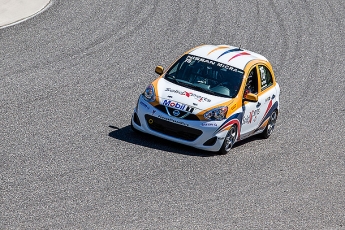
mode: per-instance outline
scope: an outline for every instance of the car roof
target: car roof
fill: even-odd
[[[225,64],[235,67],[242,70],[244,69],[247,63],[253,60],[258,60],[269,61],[265,57],[261,55],[254,52],[237,47],[233,46],[225,45],[203,45],[198,47],[197,47],[190,51],[189,54],[197,56]]]

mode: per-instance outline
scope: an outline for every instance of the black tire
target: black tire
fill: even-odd
[[[233,125],[228,132],[225,138],[222,146],[219,151],[219,154],[224,155],[229,153],[236,141],[238,135],[237,130],[237,126],[235,125]]]
[[[270,117],[267,125],[261,136],[265,139],[269,138],[271,135],[275,127],[276,122],[277,120],[277,118],[278,114],[276,109],[271,115]]]

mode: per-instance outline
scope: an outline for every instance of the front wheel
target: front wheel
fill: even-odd
[[[262,137],[266,139],[270,137],[275,127],[275,126],[277,119],[277,110],[275,110],[271,115],[269,119],[269,121],[265,129],[262,134]]]
[[[221,155],[228,154],[232,148],[235,142],[236,142],[237,136],[237,129],[236,125],[233,125],[228,132],[226,136],[222,146],[219,152]]]

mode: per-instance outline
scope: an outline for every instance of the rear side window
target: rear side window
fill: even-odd
[[[259,64],[259,69],[261,84],[261,90],[264,90],[270,86],[273,85],[273,81],[271,72],[269,70],[266,66],[260,65]]]

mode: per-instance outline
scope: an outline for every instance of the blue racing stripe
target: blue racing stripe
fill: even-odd
[[[243,51],[242,49],[238,48],[233,48],[235,49],[231,49],[226,51],[220,55],[217,59],[218,59],[222,56],[224,55],[232,52]]]

